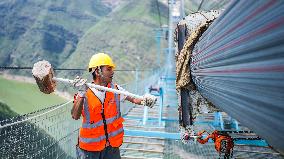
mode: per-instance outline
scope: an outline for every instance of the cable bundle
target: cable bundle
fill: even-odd
[[[268,1],[233,1],[223,13],[211,25],[202,36],[199,41],[195,46],[192,54],[191,71],[193,80],[199,91],[215,105],[253,130],[281,152],[284,153],[283,135],[284,133],[284,71],[284,1],[270,0]]]

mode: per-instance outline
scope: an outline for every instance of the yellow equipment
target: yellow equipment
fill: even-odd
[[[94,54],[91,58],[89,64],[89,71],[90,73],[91,69],[99,66],[103,66],[107,65],[112,67],[115,68],[115,65],[109,55],[108,55],[104,53],[96,53],[98,54]]]

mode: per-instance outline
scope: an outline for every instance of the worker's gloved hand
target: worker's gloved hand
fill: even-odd
[[[73,81],[73,86],[77,88],[78,88],[78,96],[82,98],[85,97],[85,94],[88,88],[86,84],[87,80],[88,79],[82,79],[81,77],[77,76]]]
[[[154,96],[149,94],[145,94],[143,97],[142,101],[141,102],[142,105],[147,106],[151,108],[154,106],[157,101],[157,98]]]

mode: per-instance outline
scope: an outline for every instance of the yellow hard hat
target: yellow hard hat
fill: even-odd
[[[89,73],[91,69],[95,67],[102,66],[103,66],[107,65],[112,67],[115,68],[115,65],[109,55],[108,55],[104,53],[96,53],[98,54],[94,54],[91,58],[89,64]]]

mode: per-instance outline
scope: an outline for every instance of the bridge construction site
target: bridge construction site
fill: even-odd
[[[135,81],[123,85],[129,96],[140,98],[142,94],[148,93],[157,100],[153,108],[135,104],[125,101],[120,104],[124,132],[123,143],[120,147],[120,154],[123,159],[176,159],[211,158],[284,158],[284,104],[284,1],[278,0],[240,1],[236,0],[232,1],[222,10],[200,11],[185,16],[182,8],[183,0],[169,0],[169,24],[155,30],[157,46],[157,62],[161,67],[152,71],[147,71],[145,78],[141,78],[137,69]],[[80,128],[82,124],[82,120],[73,120],[70,114],[74,101],[70,99],[69,101],[40,110],[0,121],[0,158],[60,158],[76,158],[76,148]],[[72,80],[49,77],[58,80],[55,85],[65,85],[69,87]],[[161,42],[165,41],[167,35],[167,48],[161,48]],[[52,79],[48,85],[54,85]],[[114,92],[121,95],[126,92]],[[121,73],[116,70],[115,75]],[[159,60],[165,59],[164,63]]]

